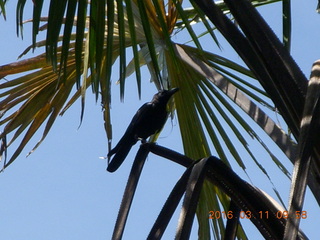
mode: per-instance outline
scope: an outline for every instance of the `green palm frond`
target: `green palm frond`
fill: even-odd
[[[0,15],[3,15],[4,20],[6,20],[6,14],[5,5],[7,1],[8,0],[0,0]]]
[[[2,120],[0,124],[6,124],[4,130],[1,134],[1,138],[15,131],[14,136],[7,146],[10,146],[24,130],[28,129],[28,132],[13,155],[5,165],[5,167],[12,163],[21,152],[26,144],[47,118],[49,118],[41,140],[32,151],[40,144],[47,134],[58,114],[62,114],[77,98],[81,97],[82,101],[82,107],[81,120],[83,116],[86,89],[91,85],[98,98],[98,93],[101,92],[105,111],[109,112],[110,94],[110,82],[105,81],[115,60],[121,53],[119,49],[123,49],[123,43],[126,47],[131,45],[128,25],[126,27],[127,33],[120,40],[118,28],[119,24],[114,24],[114,30],[115,34],[112,38],[113,46],[110,50],[103,44],[104,40],[97,45],[104,47],[101,49],[92,51],[96,45],[95,40],[90,31],[82,32],[84,39],[80,40],[76,34],[70,32],[73,25],[78,26],[78,24],[85,26],[90,26],[90,18],[76,19],[79,21],[69,21],[68,16],[58,22],[65,25],[64,36],[52,37],[51,45],[48,48],[48,40],[37,42],[25,50],[20,57],[25,54],[31,49],[35,47],[46,47],[48,55],[52,51],[57,53],[52,55],[49,59],[54,68],[50,67],[46,61],[47,58],[43,55],[16,63],[3,66],[0,68],[1,76],[5,76],[29,70],[38,69],[38,71],[5,83],[0,84],[1,89],[11,89],[1,94],[3,100],[1,106],[1,111],[6,112],[21,103],[20,109]],[[137,31],[137,41],[142,42],[144,37],[141,31]],[[106,127],[109,137],[111,134],[110,121],[106,121]],[[68,98],[75,85],[78,89],[68,102]],[[49,22],[40,27],[41,30],[49,30],[50,26]],[[21,96],[18,101],[14,97],[17,91]],[[68,7],[73,14],[74,5],[69,4]],[[81,44],[81,54],[78,53],[79,41]],[[83,81],[80,85],[79,78],[82,74]],[[104,38],[104,27],[102,33],[98,33]],[[40,18],[39,21],[46,21],[46,18]],[[62,43],[59,48],[58,45],[55,41]],[[57,59],[60,59],[59,65],[56,65]],[[38,107],[32,107],[36,102]],[[111,52],[105,54],[107,49]],[[108,117],[111,113],[105,113]],[[86,23],[79,23],[84,20]],[[94,53],[99,53],[99,57]],[[136,25],[137,28],[142,25]]]
[[[194,107],[194,111],[200,115],[200,124],[193,127],[200,129],[208,134],[209,138],[196,136],[184,137],[185,142],[185,151],[196,150],[201,149],[200,146],[193,147],[194,142],[206,143],[206,145],[213,145],[217,155],[223,160],[227,162],[230,158],[229,153],[230,153],[242,169],[246,169],[245,164],[242,159],[238,154],[239,146],[242,146],[252,159],[266,176],[270,179],[269,175],[253,154],[239,129],[243,128],[250,135],[256,138],[270,155],[275,164],[289,177],[289,173],[286,169],[262,140],[239,113],[239,109],[236,108],[232,102],[228,101],[224,96],[224,93],[243,110],[268,133],[275,141],[279,143],[279,147],[294,161],[295,151],[295,144],[285,132],[278,126],[251,100],[225,78],[203,62],[199,58],[195,60],[194,49],[189,48],[183,49],[177,44],[178,55],[183,66],[182,69],[189,69],[180,73],[177,77],[173,77],[174,81],[178,78],[182,81],[175,86],[182,88],[186,85],[181,82],[192,81],[199,78],[199,81],[190,83],[191,88],[187,95],[189,99],[184,99],[182,108],[186,108],[186,114],[191,111],[190,106]],[[179,122],[182,135],[186,131],[185,135],[189,135],[189,132],[194,133],[195,129],[189,129],[194,125],[195,119],[185,120],[189,118],[183,116],[181,121]],[[231,141],[230,132],[225,131],[227,125],[234,134]],[[281,145],[279,139],[286,141],[286,144]],[[234,123],[234,117],[238,123]],[[178,106],[178,117],[180,117]],[[186,124],[181,122],[186,120]],[[234,139],[238,139],[238,144]],[[182,129],[181,125],[186,127]],[[196,158],[198,156],[190,155]],[[185,102],[190,99],[189,103]],[[188,53],[184,52],[188,49]]]
[[[291,1],[289,0],[285,0],[282,2],[283,12],[283,43],[287,50],[290,52],[291,44]]]

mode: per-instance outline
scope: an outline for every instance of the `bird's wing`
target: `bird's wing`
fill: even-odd
[[[135,126],[139,125],[142,121],[143,120],[145,120],[145,116],[148,116],[150,111],[152,110],[152,103],[148,102],[148,103],[143,104],[138,110],[132,119],[125,133],[134,131],[135,127]]]
[[[133,145],[138,140],[136,139],[135,138],[135,129],[139,124],[144,117],[144,116],[148,115],[148,114],[151,109],[151,103],[145,103],[140,107],[132,119],[125,132],[122,137],[114,148],[110,151],[109,150],[108,157],[109,157],[116,153],[120,149],[123,144],[128,144]]]

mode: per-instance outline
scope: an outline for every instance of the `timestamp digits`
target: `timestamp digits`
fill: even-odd
[[[259,211],[257,215],[255,217],[251,211],[240,211],[239,216],[240,219],[249,219],[253,218],[268,219],[269,217],[269,211]],[[237,216],[232,212],[234,211],[209,211],[209,219],[221,219],[219,218],[228,219],[232,219]],[[286,219],[290,216],[289,215],[288,211],[277,211],[275,215],[276,218],[281,219]],[[294,217],[297,219],[306,219],[307,217],[307,211],[296,211]]]

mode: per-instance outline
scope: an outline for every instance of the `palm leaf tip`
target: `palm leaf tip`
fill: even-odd
[[[2,135],[1,133],[1,135],[0,142],[1,140],[0,147],[0,163],[4,157],[3,169],[2,167],[1,171],[3,170],[5,165],[6,165],[7,155],[7,144],[6,135]]]

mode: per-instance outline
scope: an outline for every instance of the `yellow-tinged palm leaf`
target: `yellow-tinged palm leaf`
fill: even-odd
[[[119,55],[121,49],[131,45],[128,23],[124,21],[126,18],[126,13],[119,19],[115,22],[123,21],[122,27],[125,31],[120,32],[124,37],[119,37],[118,27],[122,24],[114,24],[114,31],[115,35],[110,37],[113,43],[113,47],[110,53],[106,54],[106,44],[103,45],[102,51],[97,51],[102,54],[98,59],[100,65],[96,66],[95,60],[92,60],[92,47],[90,43],[90,31],[83,35],[86,39],[82,48],[84,52],[81,55],[81,67],[77,66],[76,52],[77,40],[76,34],[72,34],[67,38],[67,43],[69,50],[66,55],[65,41],[65,37],[58,37],[57,40],[63,42],[62,47],[57,47],[57,53],[56,57],[50,59],[60,58],[63,71],[55,72],[52,68],[46,61],[46,57],[42,55],[26,60],[0,67],[0,75],[4,77],[8,75],[39,69],[40,70],[1,84],[0,89],[10,89],[1,93],[0,97],[3,99],[1,103],[1,110],[3,117],[0,124],[6,124],[1,136],[1,138],[13,133],[13,136],[7,147],[21,135],[25,131],[27,131],[24,136],[21,143],[8,162],[5,163],[5,167],[12,163],[21,152],[27,143],[43,123],[47,122],[42,137],[31,152],[36,149],[46,136],[55,120],[58,115],[64,113],[77,98],[82,97],[82,105],[81,120],[84,112],[84,104],[86,89],[90,86],[94,86],[94,90],[97,94],[97,86],[101,89],[102,101],[104,107],[106,119],[106,128],[108,136],[111,137],[110,116],[109,110],[110,96],[110,84],[105,81],[110,64],[112,65]],[[68,99],[74,86],[79,84],[79,70],[83,76],[81,87],[74,94],[68,102]],[[22,55],[26,54],[32,47],[43,47],[48,45],[47,41],[40,41],[24,51]],[[142,31],[136,31],[136,39],[139,43],[143,41],[144,37]],[[20,105],[19,109],[7,116],[4,114]],[[44,30],[51,26],[44,24],[41,29]],[[136,19],[137,28],[141,27],[141,23]],[[106,62],[107,56],[111,56],[111,62]],[[133,18],[137,18],[137,11],[134,11]],[[48,18],[39,18],[39,21],[46,21]],[[89,26],[89,18],[86,18],[87,23],[83,25]],[[77,25],[79,19],[71,24]],[[99,78],[99,82],[92,85]],[[97,73],[97,67],[101,70]],[[97,78],[98,74],[103,77]]]
[[[8,121],[1,135],[3,137],[15,131],[13,138],[8,144],[8,147],[24,130],[28,129],[22,141],[17,149],[4,167],[6,167],[13,162],[34,134],[44,122],[49,117],[42,139],[45,137],[57,115],[58,115],[70,93],[74,83],[71,75],[75,75],[73,68],[71,66],[71,72],[67,71],[69,76],[64,83],[60,83],[56,73],[53,73],[51,67],[47,67],[37,72],[37,77],[33,73],[20,78],[19,81],[14,81],[16,86],[6,92],[6,98],[2,101],[4,110],[8,111],[17,105],[17,101],[12,105],[12,101],[16,101],[16,98],[11,98],[11,94],[16,94],[18,89],[21,89],[18,93],[24,96],[20,98],[22,106],[16,111],[3,120],[4,122]],[[31,86],[28,84],[33,83]],[[2,88],[3,84],[0,87]]]

